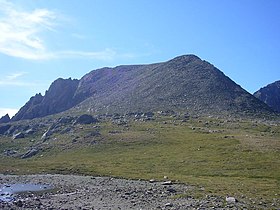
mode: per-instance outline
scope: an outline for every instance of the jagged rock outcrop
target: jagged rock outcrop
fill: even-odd
[[[19,111],[12,119],[12,121],[17,121],[23,119],[31,119],[45,116],[61,112],[66,110],[74,106],[81,101],[73,100],[73,97],[79,84],[79,80],[68,78],[70,79],[63,79],[59,78],[52,83],[50,87],[46,92],[44,96],[40,94],[36,94],[36,95],[30,98],[30,99]]]
[[[6,114],[6,115],[0,118],[0,125],[2,123],[6,123],[10,122],[11,118],[10,120],[9,114]]]
[[[88,112],[91,114],[112,114],[117,113],[121,114],[146,112],[165,111],[181,111],[185,113],[193,113],[201,115],[213,115],[254,116],[265,113],[269,114],[274,112],[268,106],[254,97],[249,93],[243,89],[211,64],[194,55],[183,55],[166,62],[144,65],[134,65],[118,66],[114,68],[105,68],[94,70],[87,74],[79,80],[71,80],[57,79],[51,86],[44,96],[39,94],[31,98],[29,101],[11,120],[29,119],[40,117],[64,111],[70,109],[69,112],[79,114],[83,112]]]
[[[278,112],[280,112],[280,80],[279,80],[262,88],[254,93],[255,98],[256,97],[265,103],[269,106],[274,110]]]

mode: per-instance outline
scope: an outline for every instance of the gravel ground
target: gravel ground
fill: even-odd
[[[78,176],[74,175],[25,175],[21,176],[9,175],[0,175],[0,184],[24,183],[43,184],[49,184],[55,188],[51,191],[36,193],[23,193],[16,196],[16,200],[10,203],[4,202],[0,202],[0,209],[50,209],[129,209],[205,209],[253,209],[277,209],[276,206],[250,206],[245,201],[231,202],[226,202],[225,197],[219,196],[206,196],[201,199],[196,199],[191,196],[186,196],[179,198],[182,194],[187,195],[194,188],[183,184],[176,184],[169,181],[161,182],[119,179],[106,177]]]

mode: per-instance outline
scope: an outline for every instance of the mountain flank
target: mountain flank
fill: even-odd
[[[32,97],[19,111],[12,119],[14,121],[37,118],[65,111],[72,112],[89,112],[93,114],[110,114],[117,113],[121,114],[132,113],[162,111],[167,111],[169,110],[194,114],[204,115],[231,116],[255,116],[263,114],[273,114],[273,111],[264,103],[254,97],[226,76],[218,69],[211,64],[194,55],[182,55],[166,62],[144,65],[128,65],[118,66],[114,68],[103,68],[92,71],[84,76],[80,80],[64,79],[59,79],[53,82],[44,96],[38,94]]]
[[[275,111],[280,112],[280,80],[279,80],[264,87],[254,93],[255,98],[256,97],[265,103],[269,106]]]

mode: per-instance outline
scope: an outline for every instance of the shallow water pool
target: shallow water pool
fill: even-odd
[[[18,183],[16,184],[0,184],[0,201],[9,202],[14,200],[15,199],[14,195],[16,194],[28,192],[38,192],[52,189],[52,187],[48,185],[34,184],[24,184]]]

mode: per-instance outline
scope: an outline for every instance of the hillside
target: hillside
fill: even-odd
[[[276,81],[276,82],[270,84],[262,88],[254,93],[255,98],[256,97],[265,103],[269,106],[275,111],[280,112],[280,81]]]
[[[85,112],[89,111],[93,114],[111,114],[116,113],[123,114],[127,113],[163,111],[176,111],[202,115],[213,115],[226,116],[230,115],[237,116],[254,116],[266,113],[271,114],[272,110],[243,89],[211,64],[202,60],[194,55],[183,55],[166,62],[144,65],[132,65],[120,66],[113,68],[105,68],[94,70],[87,74],[79,80],[67,80],[59,79],[54,82],[44,96],[39,94],[33,97],[26,104],[15,116],[12,120],[30,119],[50,115],[71,109],[71,112]]]

